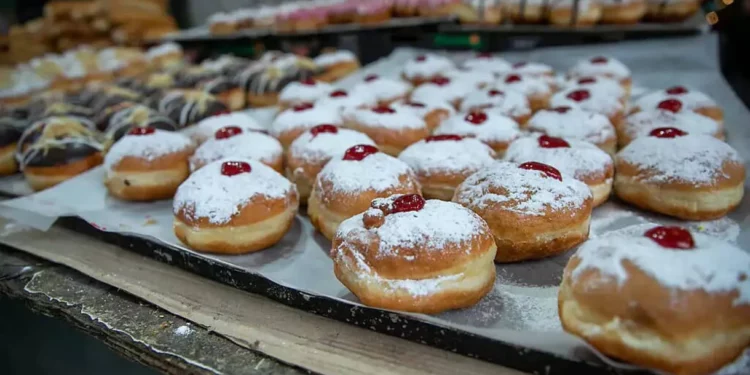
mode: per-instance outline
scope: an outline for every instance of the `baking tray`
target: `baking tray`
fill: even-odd
[[[302,213],[279,245],[255,254],[239,256],[221,256],[200,254],[186,249],[175,239],[171,229],[171,201],[142,204],[124,203],[108,197],[101,184],[103,171],[97,168],[45,192],[3,203],[0,214],[8,217],[10,209],[44,217],[49,221],[59,216],[78,216],[62,219],[64,225],[161,261],[238,288],[267,296],[282,303],[365,328],[497,363],[523,371],[540,374],[647,373],[600,357],[580,340],[563,332],[556,324],[556,286],[570,253],[546,260],[498,266],[498,281],[492,294],[470,309],[429,316],[362,307],[335,279],[327,252],[330,244],[314,232]],[[635,84],[647,83],[652,87],[663,87],[679,83],[707,92],[724,105],[729,142],[749,161],[750,130],[741,125],[750,114],[721,78],[711,51],[715,51],[716,41],[712,36],[669,41],[669,49],[662,42],[624,43],[617,46],[598,46],[595,53],[618,57],[634,69]],[[633,211],[614,200],[595,210],[592,222],[592,237],[620,227],[647,222],[673,224],[674,220]],[[744,244],[750,243],[747,218],[750,211],[750,200],[746,199],[742,206],[727,218],[718,221],[689,224],[696,230]],[[569,47],[564,49],[542,50],[506,56],[513,60],[535,60],[548,62],[558,68],[569,66],[576,60],[595,52],[590,49]],[[402,63],[420,51],[408,49],[396,51],[391,57],[363,70],[360,75],[373,70],[388,76],[397,76]],[[28,224],[44,226],[32,218],[19,218]],[[748,374],[745,367],[734,375]]]

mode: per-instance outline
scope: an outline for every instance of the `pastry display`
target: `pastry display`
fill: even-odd
[[[618,97],[613,96],[606,92],[585,88],[580,88],[574,87],[560,91],[553,95],[549,103],[553,107],[576,107],[588,111],[601,114],[607,117],[616,129],[622,122],[624,118],[624,106]]]
[[[315,102],[315,106],[331,106],[343,114],[347,110],[353,108],[358,108],[373,107],[377,105],[377,101],[375,96],[364,90],[349,90],[337,89],[322,97]]]
[[[434,54],[422,54],[406,62],[403,68],[402,74],[402,78],[411,82],[413,86],[418,86],[439,76],[441,72],[451,69],[455,67],[454,63],[446,57]]]
[[[406,98],[412,89],[411,85],[403,81],[385,78],[371,73],[370,75],[366,76],[363,81],[353,88],[353,92],[358,93],[362,92],[371,94],[379,104],[387,105],[395,101]]]
[[[532,114],[530,103],[524,94],[511,90],[500,90],[493,88],[482,90],[476,90],[467,95],[463,100],[460,107],[461,111],[466,112],[481,110],[509,117],[522,126],[524,126]]]
[[[660,226],[648,224],[630,227],[588,241],[581,246],[565,267],[558,296],[559,316],[565,330],[585,340],[602,353],[637,365],[667,373],[691,375],[726,373],[719,370],[739,357],[750,341],[750,281],[747,277],[750,261],[748,253],[720,239],[677,226]],[[739,366],[736,372],[725,372],[736,374],[745,373]]]
[[[303,133],[292,143],[286,157],[286,177],[295,184],[300,195],[300,202],[305,204],[311,193],[313,185],[318,174],[332,158],[341,156],[349,148],[358,145],[367,145],[374,146],[375,142],[366,135],[357,131],[343,128],[328,124],[318,125]]]
[[[231,112],[227,113],[221,113],[205,118],[190,128],[186,129],[192,139],[199,144],[213,137],[218,130],[227,126],[235,126],[239,127],[245,131],[254,130],[266,130],[253,117],[245,113],[239,112]]]
[[[515,91],[525,96],[528,100],[531,111],[535,112],[541,109],[547,108],[553,91],[552,87],[547,79],[541,77],[528,75],[522,75],[514,73],[501,76],[494,86],[495,89],[502,91]]]
[[[544,133],[550,136],[591,142],[612,156],[616,153],[618,140],[615,129],[607,117],[597,113],[586,111],[576,107],[562,106],[539,111],[527,122],[528,131]]]
[[[449,201],[453,198],[456,187],[468,177],[479,170],[494,163],[496,154],[489,146],[476,139],[453,134],[443,134],[431,136],[408,147],[397,157],[406,163],[414,172],[422,188],[422,193],[425,198]]]
[[[460,107],[462,99],[478,88],[474,82],[467,80],[452,79],[441,75],[438,75],[423,83],[411,92],[410,99],[417,102],[424,102],[432,100],[444,101],[450,103],[456,108]]]
[[[328,162],[318,175],[308,201],[308,214],[314,227],[329,239],[333,238],[340,223],[349,218],[365,211],[369,208],[372,200],[376,198],[385,198],[395,194],[420,194],[420,186],[412,170],[403,162],[380,151],[373,145],[357,145],[347,149],[343,155]]]
[[[207,165],[194,173],[178,188],[174,198],[173,206],[175,235],[182,243],[196,251],[227,254],[240,254],[258,251],[276,244],[287,232],[291,226],[298,209],[299,202],[295,186],[274,170],[257,161],[238,158],[230,158],[216,161]]]
[[[429,136],[430,132],[424,119],[411,110],[402,108],[381,105],[372,108],[350,109],[344,113],[344,125],[349,128],[366,134],[374,140],[380,150],[389,155],[396,156],[408,146]]]
[[[286,150],[299,135],[317,125],[323,124],[342,125],[342,117],[340,113],[336,108],[329,106],[320,106],[308,103],[297,105],[282,112],[273,120],[270,130],[270,134],[278,139]]]
[[[442,122],[456,113],[454,106],[447,102],[431,99],[423,101],[416,101],[411,99],[409,100],[403,100],[394,103],[390,106],[398,111],[402,110],[411,111],[424,120],[429,130],[434,131]]]
[[[476,138],[489,146],[496,152],[499,157],[503,156],[509,145],[522,135],[518,125],[513,119],[493,112],[477,111],[473,111],[466,114],[460,113],[444,121],[434,132],[435,135],[450,134]]]
[[[679,129],[667,127],[654,129],[648,136],[636,138],[616,155],[615,192],[619,198],[637,207],[686,220],[709,220],[722,217],[738,206],[744,194],[745,166],[737,151],[727,144],[709,135],[691,134]]]
[[[104,158],[105,179],[104,183],[111,195],[124,200],[135,201],[149,201],[172,198],[178,187],[189,176],[188,159],[193,150],[193,143],[189,138],[176,132],[156,129],[152,127],[133,127],[130,131],[111,146],[108,150]]]
[[[116,141],[135,128],[150,128],[168,131],[174,131],[178,129],[177,124],[169,118],[163,115],[151,108],[141,104],[137,104],[130,102],[124,102],[117,105],[109,107],[103,114],[104,117],[98,119],[97,126],[99,129],[103,129],[108,139]]]
[[[157,102],[156,109],[168,117],[176,123],[182,128],[192,125],[208,117],[227,111],[228,109],[218,98],[208,93],[201,90],[194,90],[174,89],[166,92]]]
[[[322,53],[312,60],[323,71],[314,77],[322,82],[333,82],[352,74],[360,68],[360,64],[358,59],[354,53],[346,50],[339,50],[335,51]]]
[[[290,108],[296,105],[316,102],[317,100],[330,94],[335,89],[330,84],[310,78],[306,78],[297,82],[293,82],[286,86],[279,94],[279,105],[282,110]]]
[[[701,134],[713,136],[718,139],[724,140],[725,136],[722,125],[709,117],[691,111],[675,112],[664,110],[649,110],[635,113],[627,116],[622,126],[617,129],[618,137],[618,142],[621,148],[627,146],[633,139],[645,136],[649,136],[651,132],[658,128],[668,127],[678,129],[690,134]]]
[[[723,123],[723,111],[712,98],[702,92],[681,86],[675,86],[665,89],[649,93],[640,97],[634,101],[632,108],[632,112],[654,110],[658,109],[672,112],[693,111],[713,119],[720,123]]]
[[[452,309],[466,308],[475,304],[492,289],[495,279],[495,268],[493,260],[497,249],[487,224],[473,212],[455,203],[436,200],[426,200],[417,194],[407,195],[394,195],[373,200],[365,212],[348,219],[341,224],[333,241],[331,253],[336,277],[365,305],[381,308],[430,314]]]
[[[624,64],[615,58],[600,56],[596,56],[590,58],[578,61],[568,72],[569,78],[579,78],[604,77],[618,81],[623,88],[629,93],[632,85],[631,74],[630,69]]]
[[[283,148],[277,139],[258,131],[244,129],[238,126],[225,126],[216,131],[213,137],[207,140],[200,145],[190,159],[190,171],[196,171],[204,166],[217,160],[233,157],[250,160],[256,160],[270,167],[278,172],[283,172]]]
[[[494,235],[497,246],[496,261],[502,263],[544,258],[562,253],[588,239],[590,218],[592,210],[592,191],[583,183],[551,166],[538,162],[527,162],[520,164],[498,162],[468,177],[457,189],[453,201],[471,209],[486,221]]]
[[[593,198],[593,208],[606,202],[611,194],[614,175],[614,163],[611,156],[591,143],[578,140],[566,139],[544,135],[522,138],[512,142],[505,155],[505,160],[513,163],[540,162],[552,166],[564,174],[571,176],[586,184],[591,190]]]

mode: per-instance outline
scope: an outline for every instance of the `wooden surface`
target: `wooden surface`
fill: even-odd
[[[261,297],[201,278],[181,270],[69,231],[55,227],[44,233],[31,229],[20,230],[17,225],[0,220],[0,243],[50,261],[70,267],[90,277],[155,305],[143,305],[154,311],[166,311],[156,315],[175,315],[175,323],[166,323],[169,327],[186,325],[179,317],[193,323],[189,327],[210,337],[217,338],[212,332],[231,340],[243,352],[257,351],[278,360],[265,359],[277,370],[261,373],[285,373],[295,373],[296,368],[279,366],[279,361],[320,374],[481,374],[514,375],[520,372],[352,326],[290,308]],[[147,358],[141,361],[169,372],[171,364],[160,366],[168,358],[176,357],[178,368],[198,372],[254,373],[248,371],[264,357],[230,365],[232,359],[225,346],[220,352],[206,352],[201,349],[220,345],[198,337],[194,347],[187,346],[179,347],[178,343],[170,340],[175,332],[165,329],[168,334],[149,336],[145,345],[127,344],[129,350]],[[108,329],[142,341],[144,325],[150,324],[147,313],[131,311],[135,306],[113,305],[109,308],[127,312],[131,319],[123,318],[121,323],[132,323],[122,327],[109,323]],[[24,294],[40,285],[50,286],[65,283],[44,279],[59,277],[43,271],[31,279],[32,286],[26,286]],[[107,313],[104,302],[94,298],[75,302],[84,309],[99,309],[101,314]],[[95,292],[81,292],[84,296]]]

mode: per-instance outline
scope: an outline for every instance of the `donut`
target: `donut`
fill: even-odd
[[[371,94],[379,104],[388,105],[395,101],[406,98],[412,88],[409,83],[399,80],[384,78],[374,74],[367,75],[362,82],[356,85],[352,91],[358,94],[363,92]]]
[[[634,101],[632,112],[660,109],[673,112],[690,111],[696,112],[713,119],[722,124],[724,119],[723,111],[714,100],[707,95],[699,91],[687,88],[683,86],[676,86],[653,92],[645,95]]]
[[[33,123],[24,130],[18,141],[16,156],[19,168],[23,173],[28,184],[36,191],[43,190],[58,184],[101,164],[102,160],[102,152],[105,148],[104,138],[100,133],[96,132],[94,123],[86,119],[66,116],[58,116],[44,119]]]
[[[576,107],[588,111],[601,114],[607,117],[612,124],[616,128],[620,126],[624,118],[624,106],[618,97],[610,95],[608,92],[587,88],[581,88],[573,87],[558,92],[551,97],[550,104],[551,107]]]
[[[266,129],[261,125],[251,116],[246,113],[240,112],[224,112],[205,118],[184,131],[198,144],[200,144],[213,137],[218,130],[227,126],[237,126],[246,131],[263,131]]]
[[[497,162],[470,176],[457,188],[453,201],[475,212],[487,222],[495,238],[498,250],[495,260],[502,263],[524,261],[552,256],[562,253],[586,240],[589,233],[589,226],[592,209],[592,191],[583,183],[549,165],[537,162],[527,162],[520,165],[506,162]]]
[[[291,83],[279,92],[279,105],[281,110],[284,110],[300,104],[309,103],[313,103],[319,99],[328,95],[335,90],[330,84],[321,81],[317,81],[311,78],[307,78],[300,81]]]
[[[410,82],[415,86],[418,86],[438,76],[441,72],[455,68],[454,64],[449,58],[435,54],[421,54],[412,59],[408,60],[404,65],[402,72],[402,78]]]
[[[279,92],[290,83],[313,77],[316,73],[316,66],[312,60],[291,54],[283,54],[281,55],[270,55],[266,58],[248,67],[239,75],[238,80],[246,93],[247,107],[263,107],[277,105]]]
[[[228,109],[218,98],[206,92],[198,90],[190,90],[174,89],[166,92],[158,101],[156,108],[157,110],[171,119],[181,128],[187,127],[215,114],[226,112]]]
[[[216,161],[207,165],[191,175],[177,190],[173,203],[174,223],[174,231],[177,238],[188,247],[196,251],[226,254],[241,254],[255,252],[272,246],[280,241],[291,227],[299,205],[298,196],[295,186],[274,170],[259,162],[240,158],[230,158]]]
[[[657,22],[680,22],[686,20],[698,12],[702,2],[695,0],[648,0],[647,5],[647,11],[645,17],[647,20]]]
[[[482,90],[476,90],[465,97],[461,103],[460,109],[464,112],[468,112],[482,110],[495,113],[512,118],[516,122],[522,126],[526,124],[532,113],[529,101],[524,95],[518,92],[510,90],[500,90],[493,88]]]
[[[346,50],[335,50],[337,51],[322,53],[312,60],[318,67],[322,68],[322,72],[316,75],[317,79],[324,82],[334,82],[351,74],[360,69],[360,64],[358,59],[354,53]]]
[[[29,120],[34,121],[48,117],[57,116],[70,116],[89,119],[93,119],[95,114],[91,109],[71,103],[62,101],[58,102],[50,103],[40,110],[36,110],[33,112],[29,113]]]
[[[619,81],[614,79],[603,76],[583,76],[570,78],[562,84],[562,89],[589,89],[606,93],[607,94],[619,98],[621,102],[626,103],[629,98],[629,87],[627,91]]]
[[[249,65],[253,64],[253,60],[232,55],[221,55],[214,59],[206,59],[200,64],[207,69],[220,72],[225,77],[236,77]]]
[[[107,139],[113,142],[118,140],[131,130],[137,128],[152,128],[167,131],[174,131],[178,129],[177,124],[169,118],[144,105],[125,102],[118,106],[110,107],[111,111],[108,112],[106,118],[100,120],[102,125],[97,126],[103,127]]]
[[[380,151],[374,146],[364,144],[351,147],[340,157],[330,160],[318,174],[308,201],[308,212],[312,225],[329,240],[333,238],[341,222],[368,209],[373,199],[389,197],[394,194],[420,194],[420,186],[411,169],[403,162]]]
[[[525,96],[528,100],[531,111],[535,112],[541,109],[548,107],[553,91],[552,87],[547,79],[540,77],[512,73],[501,76],[497,82],[493,87],[498,90],[503,91],[515,91]]]
[[[511,63],[504,59],[490,53],[482,52],[483,53],[478,53],[472,58],[466,60],[460,65],[466,69],[487,72],[494,74],[507,74],[512,68]]]
[[[493,25],[499,25],[504,20],[503,7],[499,0],[473,0],[466,2],[466,8],[463,12],[459,13],[459,22],[466,24]]]
[[[421,0],[395,0],[393,6],[393,15],[396,17],[417,17],[419,14],[419,7]]]
[[[377,101],[373,95],[363,90],[349,91],[340,89],[336,89],[327,95],[320,98],[314,103],[317,106],[330,106],[336,109],[340,114],[351,108],[356,108],[373,107],[377,105]]]
[[[676,226],[659,226],[647,224],[627,228],[586,242],[577,251],[565,268],[558,296],[559,316],[564,330],[581,338],[602,353],[637,365],[667,373],[686,375],[712,374],[735,360],[750,344],[750,281],[747,276],[750,265],[750,256],[744,251],[726,242]]]
[[[371,25],[384,23],[391,18],[391,3],[387,1],[371,1],[367,2],[355,2],[355,12],[353,22],[355,24]]]
[[[94,113],[100,113],[109,107],[125,102],[140,102],[144,97],[136,91],[117,86],[110,84],[97,84],[95,85],[88,85],[81,97],[82,105],[92,109]]]
[[[336,277],[365,305],[380,308],[418,313],[432,314],[473,306],[493,288],[496,272],[493,260],[497,250],[487,224],[474,213],[455,203],[436,200],[426,200],[417,194],[407,195],[397,195],[373,200],[367,211],[348,219],[341,224],[333,241],[331,252]]]
[[[615,58],[602,56],[596,56],[580,60],[572,66],[568,72],[568,77],[573,78],[604,77],[618,81],[629,95],[632,85],[631,70],[624,64]],[[625,4],[629,6],[631,3],[628,2],[619,4]]]
[[[539,24],[546,21],[549,10],[549,0],[506,0],[503,4],[503,11],[509,18],[513,24]]]
[[[596,0],[558,0],[551,2],[548,16],[548,20],[550,24],[558,26],[567,26],[571,27],[588,26],[592,26],[601,20],[602,13],[602,5]]]
[[[166,42],[150,48],[146,52],[146,57],[150,62],[153,65],[160,70],[167,70],[179,68],[184,64],[184,57],[182,48],[179,44],[172,42]]]
[[[204,166],[217,160],[232,157],[258,161],[281,173],[283,172],[283,148],[278,140],[260,131],[244,129],[237,126],[225,126],[216,131],[214,137],[207,140],[198,147],[190,159],[190,170],[195,171],[200,169]]]
[[[527,123],[529,131],[542,133],[554,137],[586,141],[594,144],[612,156],[616,153],[618,139],[614,127],[606,116],[596,113],[583,110],[575,106],[562,106],[538,111]]]
[[[513,73],[521,75],[548,78],[553,79],[555,74],[555,73],[552,67],[546,64],[538,62],[526,61],[519,61],[521,62],[516,62],[511,65],[511,70],[505,74],[513,74]]]
[[[5,176],[15,174],[18,170],[18,164],[15,157],[18,141],[20,139],[22,132],[22,127],[10,117],[0,117],[0,176]]]
[[[442,76],[435,76],[414,89],[410,96],[410,100],[418,102],[422,102],[430,100],[438,100],[450,103],[457,108],[460,106],[462,99],[477,88],[472,82],[453,79]]]
[[[280,141],[285,150],[300,135],[304,132],[317,125],[323,124],[342,125],[342,116],[336,109],[330,106],[319,106],[308,103],[303,103],[288,109],[282,112],[273,120],[269,133]]]
[[[621,147],[625,147],[634,139],[639,137],[648,136],[654,129],[665,127],[669,127],[676,128],[690,134],[702,134],[712,136],[723,141],[725,137],[722,125],[714,120],[708,117],[695,112],[686,111],[680,112],[674,112],[663,110],[650,110],[632,114],[626,117],[622,126],[617,129],[618,137],[618,142]]]
[[[398,158],[407,164],[414,172],[422,188],[424,198],[450,201],[454,194],[456,187],[472,174],[494,162],[496,154],[489,146],[476,139],[453,134],[443,134],[429,137],[410,146],[401,153]]]
[[[493,112],[474,111],[467,114],[457,114],[444,121],[434,132],[435,135],[452,134],[468,137],[476,138],[489,146],[494,150],[498,157],[503,156],[511,142],[522,136],[518,125],[513,119]]]
[[[424,120],[429,130],[432,131],[436,129],[442,122],[456,113],[455,109],[450,103],[431,99],[423,102],[411,100],[403,100],[392,104],[391,107],[399,111],[403,110],[412,112],[416,115]]]
[[[629,25],[638,23],[645,16],[647,9],[647,0],[630,0],[626,1],[616,0],[599,0],[602,5],[602,15],[600,22],[604,24]]]
[[[496,79],[496,74],[488,70],[462,68],[458,69],[454,69],[445,71],[441,73],[441,76],[445,77],[453,81],[457,81],[476,89],[482,89],[494,83]]]
[[[150,127],[135,127],[111,146],[104,157],[105,185],[110,194],[121,199],[131,201],[151,201],[172,198],[179,186],[189,175],[188,159],[193,150],[193,143],[189,138],[176,132],[160,130]]]
[[[620,199],[637,207],[686,220],[708,220],[722,217],[739,205],[744,193],[745,168],[744,163],[737,151],[727,144],[709,135],[689,134],[679,129],[666,127],[654,129],[649,136],[636,138],[617,154],[616,161],[615,192]]]
[[[413,111],[407,109],[381,105],[373,108],[351,109],[344,113],[344,125],[348,128],[362,132],[374,140],[380,151],[392,156],[396,156],[408,146],[429,136],[430,132],[425,121]]]
[[[245,93],[243,89],[236,80],[229,77],[218,76],[215,77],[204,79],[198,82],[195,87],[214,96],[230,110],[233,111],[244,109],[246,102]]]
[[[332,158],[341,156],[348,148],[361,144],[374,146],[375,142],[366,135],[360,132],[331,125],[323,124],[314,127],[303,133],[292,143],[286,156],[286,165],[285,174],[289,180],[296,184],[301,203],[305,204],[310,196],[312,188],[318,174]]]
[[[592,206],[596,207],[606,202],[611,194],[614,174],[614,163],[611,156],[591,143],[583,141],[548,136],[544,135],[524,137],[513,142],[508,149],[505,155],[505,160],[517,164],[534,161],[540,162],[551,166],[563,173],[572,177],[584,183],[591,189],[593,201]]]

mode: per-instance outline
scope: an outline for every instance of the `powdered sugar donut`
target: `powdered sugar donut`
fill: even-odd
[[[555,73],[552,67],[546,64],[538,62],[522,61],[520,62],[516,62],[511,65],[511,71],[507,72],[507,74],[513,74],[528,75],[538,77],[547,77],[554,78]]]
[[[196,251],[230,254],[240,254],[258,251],[269,247],[280,241],[290,228],[298,209],[298,195],[294,185],[272,169],[257,161],[238,158],[231,158],[216,161],[207,165],[191,175],[178,189],[173,202],[174,224],[175,235],[186,245]]]
[[[458,108],[463,97],[478,88],[472,82],[456,80],[442,76],[436,76],[425,82],[420,86],[414,89],[411,94],[410,99],[419,102],[423,102],[431,100],[438,100],[451,103],[454,107]]]
[[[451,69],[455,67],[454,63],[446,57],[434,54],[421,54],[405,63],[402,73],[402,78],[409,81],[414,85],[417,86],[428,81],[437,76],[442,72]]]
[[[513,73],[501,76],[499,80],[495,83],[494,88],[503,91],[515,91],[523,95],[528,99],[531,110],[535,112],[541,109],[548,107],[553,90],[548,79],[527,75],[521,75]]]
[[[348,148],[362,144],[375,146],[375,143],[366,134],[351,130],[330,125],[318,125],[298,137],[291,145],[286,160],[286,175],[288,179],[296,184],[302,203],[306,203],[312,190],[312,186],[318,174],[332,158],[341,156]]]
[[[606,92],[596,90],[587,88],[570,88],[561,91],[553,95],[550,104],[553,107],[578,107],[584,110],[605,115],[616,128],[622,123],[624,116],[624,105],[617,97],[610,95]]]
[[[464,137],[452,134],[443,134],[429,137],[410,146],[399,155],[399,159],[403,161],[411,167],[422,187],[423,196],[432,199],[451,200],[458,185],[463,182],[466,178],[480,169],[493,163],[496,155],[491,148],[477,139]]]
[[[429,136],[430,132],[424,120],[413,111],[408,109],[388,106],[379,106],[374,108],[354,109],[348,110],[343,116],[345,120],[345,126],[365,134],[375,141],[381,151],[392,156],[397,156],[403,149],[416,142]]]
[[[477,110],[485,110],[489,112],[497,113],[514,119],[517,123],[523,126],[530,117],[532,113],[528,99],[522,94],[518,92],[510,90],[505,91],[492,88],[484,90],[474,91],[463,99],[460,109],[464,112],[469,112]]]
[[[328,106],[319,106],[312,104],[306,103],[297,105],[282,112],[273,120],[269,133],[280,141],[282,145],[285,149],[302,133],[319,124],[323,124],[342,125],[342,120],[341,115],[335,108]]]
[[[411,100],[403,100],[390,105],[398,111],[401,110],[411,111],[424,120],[429,130],[432,131],[436,128],[446,119],[455,114],[455,109],[450,103],[438,100],[425,100],[424,102]]]
[[[707,95],[701,92],[681,86],[675,86],[665,89],[650,93],[643,96],[634,101],[633,106],[633,112],[660,109],[673,112],[690,111],[696,112],[711,118],[723,125],[723,110]]]
[[[722,217],[739,205],[744,193],[745,166],[737,151],[727,144],[709,135],[689,134],[675,128],[659,128],[652,131],[649,136],[637,138],[617,154],[616,165],[615,189],[618,196],[623,200],[641,208],[687,220],[707,220]]]
[[[510,143],[521,136],[521,132],[516,122],[511,118],[491,112],[475,111],[466,114],[458,114],[444,121],[435,131],[435,135],[450,134],[455,134],[463,136],[476,138],[491,147],[500,157],[504,154]]]
[[[133,129],[110,148],[104,158],[105,179],[104,183],[110,194],[121,199],[135,201],[148,201],[171,198],[179,186],[189,176],[188,159],[194,148],[193,142],[187,137],[179,133],[160,130],[148,127],[138,127]]]
[[[496,78],[496,74],[489,71],[475,69],[461,68],[459,69],[454,69],[443,72],[441,75],[452,80],[464,83],[474,88],[482,89],[495,82]]]
[[[484,168],[468,178],[457,188],[453,201],[475,212],[486,221],[493,233],[498,248],[496,262],[513,262],[547,257],[561,253],[585,241],[588,236],[590,217],[592,209],[592,197],[590,189],[583,183],[568,175],[562,173],[553,167],[539,162],[529,162],[518,165],[506,162],[496,162],[492,166]]]
[[[411,169],[404,162],[379,151],[376,147],[368,145],[356,145],[346,150],[343,156],[330,160],[318,175],[308,202],[308,214],[314,227],[328,239],[332,239],[341,222],[368,209],[372,200],[376,198],[388,197],[394,194],[420,194],[420,187]]]
[[[609,94],[618,98],[624,103],[628,101],[629,97],[629,90],[626,91],[624,87],[620,83],[620,81],[603,76],[595,76],[587,77],[578,77],[569,79],[563,83],[563,89],[588,89]]]
[[[568,72],[568,76],[571,78],[598,77],[600,76],[616,80],[620,83],[628,94],[632,85],[631,72],[629,68],[619,60],[611,57],[596,56],[587,59],[579,60]]]
[[[609,154],[614,155],[617,149],[617,138],[614,127],[606,116],[596,113],[583,110],[574,106],[563,106],[539,111],[528,121],[528,131],[540,132],[551,136],[586,141],[594,144]]]
[[[209,139],[199,146],[190,159],[190,171],[195,171],[212,162],[229,157],[233,157],[259,161],[280,173],[283,171],[283,148],[277,139],[258,131],[246,130],[236,126],[228,126],[217,130],[213,138]]]
[[[290,84],[283,88],[279,94],[279,104],[282,110],[292,107],[299,104],[312,103],[334,91],[334,88],[330,84],[320,81],[315,80],[311,78],[307,78],[300,81],[290,83]]]
[[[468,59],[462,63],[462,67],[467,69],[488,72],[494,74],[504,74],[508,72],[512,69],[511,63],[504,59],[493,55],[489,53],[478,53],[472,58]]]
[[[602,15],[602,6],[597,0],[557,0],[550,2],[549,8],[548,19],[551,25],[566,26],[590,26],[596,24],[600,19]]]
[[[375,199],[368,210],[343,222],[336,233],[331,252],[336,277],[366,305],[381,308],[423,313],[438,313],[446,310],[469,307],[475,304],[492,289],[495,278],[494,259],[496,248],[488,227],[476,214],[454,203],[435,200],[427,200],[417,195],[394,195],[387,198]]]
[[[323,72],[317,75],[316,78],[324,82],[334,82],[352,73],[360,68],[359,60],[355,54],[346,50],[337,50],[337,51],[322,53],[313,60],[316,65],[324,70]]]
[[[363,92],[368,93],[375,97],[379,104],[383,104],[386,105],[398,100],[405,98],[410,92],[412,87],[409,83],[399,80],[384,78],[374,74],[371,74],[365,77],[364,81],[356,85],[352,91],[352,92],[357,94]]]
[[[518,139],[511,144],[506,153],[504,160],[515,163],[521,163],[535,161],[549,165],[557,169],[564,174],[569,175],[585,183],[591,190],[593,198],[593,206],[597,207],[607,201],[611,193],[614,174],[614,163],[610,155],[588,142],[541,135]]]
[[[377,101],[373,95],[363,90],[350,91],[338,89],[321,98],[315,102],[315,106],[330,106],[342,113],[351,108],[358,108],[373,107],[377,105]]]
[[[258,123],[253,117],[245,113],[239,112],[229,112],[215,115],[207,118],[197,123],[196,125],[185,130],[194,141],[200,144],[213,137],[218,130],[227,126],[237,126],[244,130],[265,130],[263,126]]]
[[[671,127],[679,129],[690,134],[702,134],[709,135],[724,141],[724,134],[721,124],[706,116],[693,112],[688,111],[675,113],[670,111],[660,110],[651,110],[636,113],[629,115],[625,120],[623,124],[618,130],[618,141],[621,148],[627,145],[634,139],[638,137],[648,136],[654,129],[665,127]]]
[[[750,339],[750,281],[746,275],[750,266],[750,256],[744,251],[724,241],[679,227],[666,227],[650,224],[631,227],[587,241],[569,261],[565,269],[558,297],[560,319],[565,330],[584,339],[601,352],[643,367],[676,374],[720,374],[717,370],[732,362],[745,350]]]

